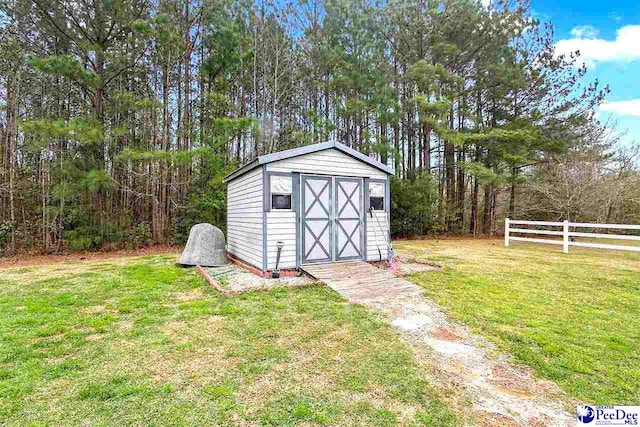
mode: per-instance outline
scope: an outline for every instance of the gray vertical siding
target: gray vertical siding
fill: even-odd
[[[292,191],[291,210],[276,210],[270,209],[270,183],[269,179],[266,180],[265,193],[265,200],[268,200],[269,208],[266,213],[266,251],[265,266],[266,270],[271,270],[275,269],[277,257],[277,242],[281,240],[284,244],[282,249],[279,268],[296,268],[297,242],[296,216],[297,188],[293,173],[280,171],[278,172],[272,172],[267,169],[266,176],[268,178],[274,175],[289,176],[292,178]]]
[[[388,257],[387,248],[387,241],[389,233],[388,220],[388,214],[380,211],[375,211],[373,219],[368,213],[367,224],[367,261],[377,261],[381,258],[378,251],[378,247],[382,255],[382,260],[386,260]]]
[[[367,261],[379,261],[382,254],[382,260],[386,260],[389,256],[387,243],[390,237],[390,187],[388,178],[385,175],[384,179],[373,179],[367,180],[367,198],[366,202],[367,214],[367,236],[366,240],[367,244]],[[370,182],[381,182],[385,183],[385,211],[374,211],[373,218],[369,212],[368,187]]]
[[[230,254],[258,268],[263,269],[263,168],[257,168],[228,183],[227,194],[227,249]]]

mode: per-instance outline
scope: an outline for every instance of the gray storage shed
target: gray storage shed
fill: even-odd
[[[331,141],[261,156],[225,177],[223,182],[227,183],[227,250],[231,256],[266,272],[275,269],[278,241],[283,243],[279,269],[295,269],[305,264],[334,262],[357,259],[376,261],[388,258],[387,242],[390,237],[390,191],[389,180],[394,171],[388,166],[338,142]],[[373,207],[373,217],[369,208]]]

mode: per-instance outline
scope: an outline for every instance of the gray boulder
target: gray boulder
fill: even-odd
[[[187,243],[178,262],[179,264],[191,266],[199,265],[204,266],[220,266],[228,263],[225,253],[225,237],[223,231],[212,225],[207,223],[195,224],[191,229]]]

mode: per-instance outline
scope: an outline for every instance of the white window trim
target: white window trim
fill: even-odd
[[[265,191],[267,192],[269,212],[294,212],[294,196],[293,194],[294,190],[293,175],[288,173],[268,173],[267,187]],[[291,190],[289,193],[279,192],[271,192],[271,180],[274,176],[279,177],[284,177],[290,179],[291,183]],[[288,195],[290,198],[290,208],[286,209],[275,208],[273,204],[273,195]]]
[[[371,194],[371,190],[372,186],[376,185],[380,185],[382,188],[382,195],[380,196],[372,196],[374,197],[378,197],[382,198],[382,209],[374,209],[375,212],[386,212],[386,187],[387,183],[380,181],[370,181],[369,184],[369,194],[367,195],[369,198],[369,206],[372,207],[371,200],[372,195]]]

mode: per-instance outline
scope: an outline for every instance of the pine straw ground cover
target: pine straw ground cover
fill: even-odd
[[[216,292],[194,270],[174,267],[175,255],[164,255],[0,269],[0,425],[124,425],[238,425],[255,424],[278,425],[304,424],[381,425],[409,424],[450,425],[460,422],[426,381],[425,368],[417,365],[408,346],[368,309],[347,303],[323,285],[227,297]]]
[[[423,286],[430,298],[449,310],[452,316],[461,320],[533,369],[539,377],[554,380],[570,394],[585,402],[606,405],[618,404],[637,405],[640,401],[640,254],[636,253],[572,247],[567,255],[555,246],[516,242],[506,249],[501,240],[448,239],[444,240],[404,241],[396,243],[396,251],[442,264],[445,270],[420,273],[407,278]]]

